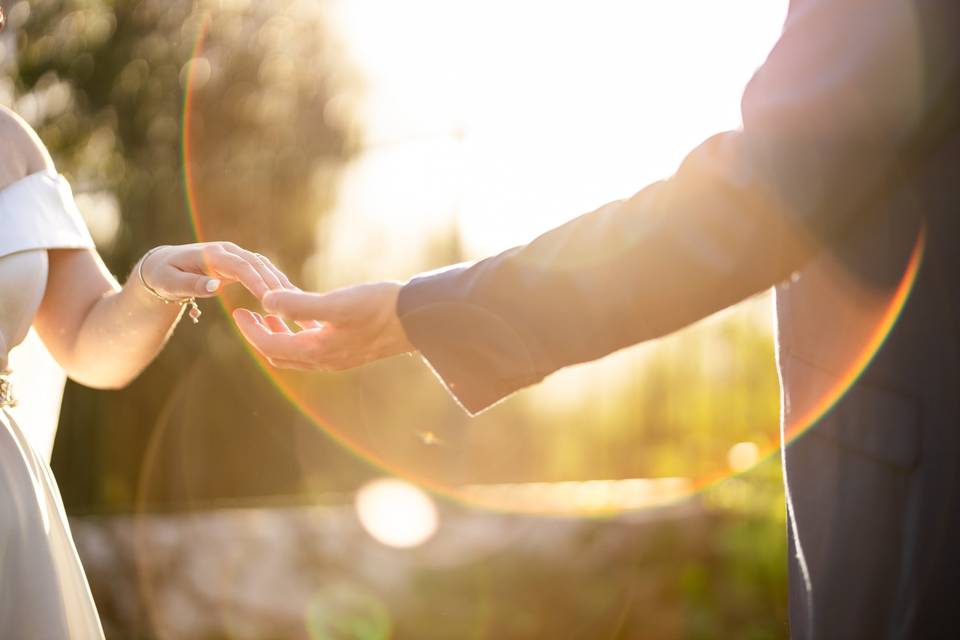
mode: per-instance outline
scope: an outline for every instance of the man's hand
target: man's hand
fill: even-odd
[[[396,303],[402,284],[395,282],[378,282],[345,288],[322,294],[286,289],[268,292],[262,299],[263,308],[270,314],[265,317],[245,309],[235,309],[233,316],[244,337],[275,367],[325,371],[349,369],[369,362],[414,350],[396,314]],[[294,332],[283,319],[297,322],[302,329]]]

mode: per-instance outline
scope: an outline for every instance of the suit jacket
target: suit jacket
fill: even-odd
[[[591,360],[635,343],[663,335],[777,284],[779,368],[783,385],[783,431],[804,431],[810,416],[826,415],[783,453],[791,538],[791,629],[795,638],[954,638],[960,610],[950,602],[960,585],[960,465],[960,283],[960,134],[960,75],[960,5],[950,0],[793,0],[779,41],[744,91],[741,129],[716,135],[691,152],[673,176],[495,257],[415,278],[402,289],[397,309],[409,338],[467,410],[475,412],[567,365]],[[902,312],[884,341],[876,328],[887,329],[902,304]],[[837,393],[856,378],[846,395]]]

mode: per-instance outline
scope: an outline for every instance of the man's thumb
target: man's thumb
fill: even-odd
[[[262,300],[262,305],[265,310],[292,320],[332,320],[333,311],[325,296],[321,294],[308,293],[288,290],[275,290],[265,294]]]

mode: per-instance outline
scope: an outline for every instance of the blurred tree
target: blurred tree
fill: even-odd
[[[316,245],[318,222],[330,203],[337,170],[351,154],[348,125],[327,107],[346,78],[341,56],[315,3],[280,0],[268,4],[239,0],[209,3],[186,0],[42,0],[5,4],[16,43],[14,108],[34,125],[80,196],[81,206],[110,269],[124,276],[149,246],[193,241],[197,230],[203,239],[228,239],[270,256],[296,279]],[[76,510],[128,510],[139,493],[161,507],[254,494],[298,492],[300,474],[288,462],[292,430],[310,428],[270,385],[231,330],[229,320],[209,302],[201,325],[183,325],[160,360],[130,388],[112,394],[69,386],[53,461],[69,508]],[[139,472],[149,446],[153,475],[146,479]],[[271,476],[250,474],[252,455]],[[194,201],[186,199],[185,169],[192,178]],[[323,460],[326,445],[317,437],[315,454]],[[190,137],[183,145],[187,121]]]

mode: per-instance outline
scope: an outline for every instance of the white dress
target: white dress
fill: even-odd
[[[71,536],[60,495],[48,462],[56,423],[51,420],[58,413],[64,378],[61,370],[50,365],[30,328],[45,290],[48,269],[47,248],[93,248],[93,242],[79,214],[68,183],[56,173],[40,172],[29,176],[0,191],[0,403],[0,638],[51,640],[103,638],[103,634],[91,593]],[[21,361],[24,349],[33,350],[28,361],[34,371],[31,380],[23,380],[23,372],[9,373],[9,367]],[[22,429],[17,420],[48,421]],[[16,407],[11,406],[10,395],[23,400]]]

